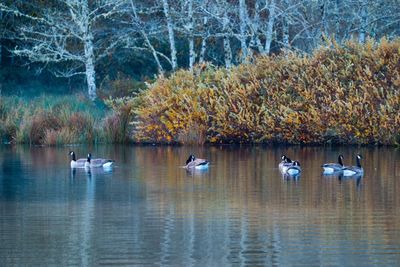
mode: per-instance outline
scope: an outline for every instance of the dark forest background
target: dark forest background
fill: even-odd
[[[23,95],[35,95],[41,92],[64,94],[86,92],[92,77],[95,82],[92,86],[96,95],[106,94],[123,95],[139,88],[145,88],[144,82],[153,82],[159,74],[167,75],[178,68],[190,69],[205,62],[229,68],[233,65],[252,61],[258,55],[272,55],[287,49],[301,53],[312,53],[315,48],[325,44],[325,39],[332,39],[340,44],[350,39],[364,43],[369,37],[378,40],[383,37],[392,39],[400,34],[400,2],[396,0],[306,0],[302,1],[286,0],[155,0],[145,1],[111,0],[69,0],[63,1],[51,0],[16,1],[0,0],[0,86],[2,94]],[[93,62],[93,73],[89,72]]]

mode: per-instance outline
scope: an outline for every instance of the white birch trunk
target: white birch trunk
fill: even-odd
[[[276,9],[275,0],[271,0],[270,4],[269,5],[269,14],[267,28],[265,36],[265,41],[264,50],[265,54],[269,54],[273,37],[273,31],[275,20],[275,15]]]
[[[196,56],[195,50],[194,47],[194,40],[193,35],[192,35],[189,40],[189,68],[191,72],[193,71],[193,67],[195,62]]]
[[[146,33],[142,30],[141,31],[141,32],[145,40],[145,43],[146,45],[150,50],[155,61],[156,61],[158,72],[159,74],[163,74],[164,72],[164,70],[160,62],[159,58],[157,54],[157,52],[154,47],[151,43]]]
[[[287,48],[289,47],[289,18],[287,13],[285,11],[285,13],[282,18],[282,42],[284,47]],[[284,2],[287,3],[287,1]],[[288,5],[285,6],[288,7]]]
[[[224,12],[223,23],[223,34],[224,32],[223,40],[224,52],[225,66],[226,68],[230,68],[232,65],[232,52],[230,42],[230,30],[228,26],[229,22],[229,18],[228,17],[226,9]]]
[[[196,56],[194,44],[194,36],[193,32],[194,28],[193,19],[193,0],[189,0],[188,5],[188,10],[189,22],[188,26],[189,32],[189,68],[192,73],[193,71],[193,67],[195,62]]]
[[[168,0],[162,0],[163,6],[164,15],[165,15],[167,22],[168,35],[170,44],[171,55],[171,59],[172,69],[175,70],[177,69],[177,54],[175,42],[174,29],[171,16],[170,16]]]
[[[204,36],[202,37],[201,50],[200,48],[199,62],[200,64],[204,63],[205,59],[205,55],[207,42],[207,37],[204,33]],[[203,28],[206,29],[208,20],[207,17],[204,17],[203,20]]]
[[[201,64],[205,62],[205,58],[206,46],[207,45],[206,40],[207,40],[206,37],[203,37],[202,41],[201,46],[199,57],[199,63]]]
[[[225,66],[226,68],[230,68],[232,65],[232,53],[230,43],[230,39],[228,34],[227,33],[224,37],[223,41],[224,43],[224,50],[225,62]]]
[[[84,54],[85,74],[87,83],[88,91],[88,95],[91,100],[95,100],[97,96],[96,92],[95,73],[95,65],[94,67],[95,61],[93,41],[93,35],[90,28],[89,21],[89,16],[88,1],[84,1],[81,6],[82,10],[82,17],[79,24],[83,32],[84,50]]]
[[[361,43],[365,43],[366,35],[366,31],[368,23],[368,0],[362,0],[361,6],[360,19],[360,23],[359,38],[359,42]]]
[[[334,14],[335,20],[335,36],[336,40],[339,40],[340,28],[340,19],[339,10],[340,4],[340,0],[336,0],[335,3],[335,16]]]
[[[322,14],[322,35],[323,35],[327,36],[328,34],[329,29],[328,22],[328,13],[327,15],[328,10],[327,5],[328,5],[327,1],[323,1],[322,6],[320,7]]]
[[[91,34],[90,34],[86,37],[85,44],[85,72],[87,83],[88,89],[88,93],[89,97],[92,101],[96,99],[97,96],[96,91],[95,74],[94,59],[94,55],[93,42]]]
[[[241,61],[244,62],[246,61],[247,55],[247,45],[246,38],[247,40],[246,33],[246,21],[247,23],[246,16],[246,5],[245,0],[239,0],[239,7],[240,27],[240,33],[241,53]]]
[[[148,37],[147,33],[142,29],[144,28],[140,28],[140,32],[144,39],[146,45],[150,50],[155,61],[156,61],[158,72],[159,74],[163,74],[164,72],[163,68],[158,57],[157,52],[154,47],[151,43],[149,38]],[[136,20],[139,22],[140,20],[139,16],[137,14],[136,7],[133,2],[133,0],[130,1],[133,14]]]
[[[253,30],[252,31],[252,38],[254,39],[253,42],[256,45],[259,52],[259,53],[263,54],[265,53],[264,48],[259,37],[258,33],[260,25],[260,18],[259,14],[260,6],[259,0],[256,0],[255,5],[255,13],[252,25]]]

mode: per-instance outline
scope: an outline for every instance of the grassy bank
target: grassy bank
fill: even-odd
[[[312,55],[306,56],[291,53],[270,57],[260,57],[254,63],[242,65],[228,70],[201,65],[193,74],[187,71],[178,71],[169,78],[161,78],[147,91],[140,98],[140,106],[136,111],[134,140],[140,142],[175,143],[287,143],[322,144],[326,143],[357,144],[400,144],[400,41],[382,40],[378,43],[370,41],[363,45],[351,42],[341,46],[331,43],[315,51]]]
[[[109,108],[102,102],[94,103],[79,95],[65,96],[57,96],[43,95],[38,97],[26,99],[19,97],[0,97],[0,136],[2,143],[20,143],[40,145],[85,144],[90,143],[122,143],[128,141],[128,117],[130,110],[124,110],[122,104],[114,110]]]

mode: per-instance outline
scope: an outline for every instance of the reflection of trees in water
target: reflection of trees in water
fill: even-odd
[[[221,247],[227,247],[227,257],[240,263],[251,258],[252,251],[244,245],[257,243],[268,244],[266,249],[263,245],[253,251],[256,255],[266,250],[271,257],[267,262],[279,261],[279,253],[285,255],[280,249],[291,245],[285,243],[288,237],[281,236],[295,216],[298,224],[291,225],[290,237],[302,238],[304,225],[319,227],[316,231],[326,231],[326,235],[322,232],[319,242],[326,239],[337,243],[336,236],[328,236],[332,232],[344,233],[341,226],[346,218],[353,216],[361,223],[347,225],[347,231],[359,233],[358,229],[361,225],[371,230],[377,219],[375,212],[376,208],[387,210],[400,207],[399,198],[395,198],[394,192],[400,189],[395,179],[390,178],[397,166],[388,160],[393,154],[393,150],[343,148],[339,147],[331,150],[314,147],[284,147],[275,149],[255,147],[221,149],[217,148],[204,149],[203,155],[210,159],[211,163],[209,170],[202,176],[180,168],[187,156],[191,152],[191,148],[171,148],[155,147],[135,150],[136,160],[142,165],[152,167],[142,169],[142,174],[148,190],[158,190],[151,197],[151,202],[162,203],[161,207],[170,207],[159,211],[169,218],[164,226],[169,232],[165,236],[171,239],[166,245],[176,241],[171,229],[187,229],[195,235],[190,238],[194,244],[185,244],[193,250],[194,256],[198,254],[197,249],[210,256],[213,246],[209,243],[222,242]],[[348,178],[334,177],[323,177],[321,164],[336,159],[339,153],[344,154],[347,166],[355,164],[354,156],[360,152],[364,157],[363,165],[365,170],[365,176]],[[293,179],[288,182],[283,182],[277,167],[283,153],[301,162],[303,170],[301,179]],[[386,216],[384,229],[391,230],[400,220],[388,220]],[[380,233],[369,231],[368,236],[372,239],[386,238]],[[215,231],[222,235],[223,241],[215,241]],[[177,219],[182,217],[187,226],[181,226]],[[226,223],[230,225],[219,225],[220,229],[215,229],[219,223]],[[228,247],[235,244],[243,244],[235,248]],[[206,226],[199,224],[197,215]],[[192,216],[197,217],[193,226]],[[163,247],[163,251],[174,250]],[[360,237],[354,236],[354,243]],[[211,234],[204,230],[210,228]],[[394,185],[389,189],[388,184]]]
[[[104,209],[104,203],[107,203],[107,197],[103,195],[105,190],[109,195],[108,197],[112,198],[112,193],[119,193],[117,192],[113,192],[110,188],[106,188],[103,183],[105,179],[110,179],[109,175],[112,175],[112,171],[106,171],[102,168],[81,168],[79,169],[71,169],[71,190],[77,190],[79,201],[73,201],[69,205],[69,213],[73,214],[70,224],[72,228],[70,234],[68,236],[68,243],[73,245],[77,253],[76,264],[84,266],[95,266],[98,259],[96,253],[99,246],[96,242],[97,236],[101,236],[104,235],[104,230],[98,229],[98,225],[96,219],[103,220],[103,214],[96,214],[96,209]],[[111,235],[113,233],[107,233]],[[125,227],[130,227],[129,225]]]
[[[23,162],[19,154],[11,147],[3,152],[2,150],[1,157],[0,190],[0,199],[12,200],[18,197],[23,197],[24,188],[27,186],[27,182],[24,178],[24,169]]]
[[[295,192],[299,202],[306,206],[314,207],[315,205],[326,208],[337,208],[337,203],[341,198],[334,198],[336,194],[340,195],[344,193],[337,186],[340,182],[338,178],[331,183],[330,179],[321,179],[322,169],[320,164],[336,159],[339,153],[345,154],[345,164],[350,165],[355,163],[354,155],[359,152],[364,155],[363,165],[365,170],[364,179],[354,179],[355,188],[361,189],[361,185],[371,179],[378,179],[382,182],[367,188],[368,192],[359,195],[361,190],[353,190],[351,183],[345,183],[350,187],[346,195],[352,199],[363,197],[365,204],[370,202],[371,208],[375,202],[374,198],[388,193],[393,197],[394,189],[400,186],[392,184],[396,181],[390,178],[398,167],[394,164],[394,160],[387,160],[393,154],[392,150],[381,151],[377,149],[362,148],[358,149],[344,147],[331,150],[323,150],[319,147],[294,147],[273,149],[256,147],[234,148],[214,148],[204,149],[200,155],[211,160],[210,167],[205,176],[209,179],[191,181],[195,185],[212,185],[214,191],[225,191],[235,201],[240,202],[243,198],[262,203],[266,201],[278,204],[292,193],[287,190],[287,185],[281,183],[280,175],[277,169],[281,154],[285,154],[301,162],[303,170],[301,180],[297,181],[298,188]],[[195,172],[188,173],[180,167],[184,165],[184,160],[193,149],[188,148],[164,147],[146,147],[134,149],[136,165],[141,169],[141,178],[146,180],[147,185],[155,187],[163,187],[163,190],[170,188],[185,188],[188,178],[197,176]],[[378,168],[381,174],[376,178]]]
[[[400,223],[397,211],[400,207],[398,169],[399,153],[393,149],[347,148],[324,149],[309,147],[268,148],[256,147],[202,148],[180,147],[128,147],[115,150],[106,147],[95,150],[99,155],[110,155],[121,165],[110,174],[81,170],[70,170],[68,164],[63,172],[53,166],[64,166],[69,149],[32,152],[28,150],[1,154],[1,198],[14,181],[5,181],[5,175],[22,176],[27,171],[24,162],[32,163],[30,171],[43,172],[43,163],[49,177],[58,174],[73,178],[50,180],[55,190],[61,200],[69,203],[59,214],[69,214],[68,220],[59,230],[68,246],[73,246],[81,265],[91,264],[93,247],[100,248],[98,253],[99,261],[126,260],[121,262],[132,263],[135,255],[176,266],[183,262],[196,262],[208,267],[215,263],[239,265],[290,265],[296,255],[303,254],[316,259],[323,255],[323,245],[340,248],[344,239],[347,247],[356,247],[362,241],[373,240],[398,246],[391,236]],[[354,163],[352,156],[359,152],[364,155],[365,174],[363,178],[322,177],[321,164],[336,159],[339,152],[344,154],[346,164]],[[301,161],[303,172],[300,180],[283,181],[277,168],[282,153]],[[187,173],[183,166],[188,154],[192,153],[211,160],[211,165],[207,171],[198,173]],[[312,248],[295,244],[300,240],[306,244],[321,244]],[[39,182],[47,180],[38,178],[36,190],[49,184]],[[9,165],[14,159],[18,167]],[[35,224],[27,230],[34,230]],[[103,182],[95,184],[99,178]]]

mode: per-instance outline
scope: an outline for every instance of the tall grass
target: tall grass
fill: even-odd
[[[242,143],[296,143],[390,144],[400,144],[400,40],[389,41],[383,39],[379,42],[369,40],[364,46],[353,41],[340,46],[333,41],[318,49],[311,55],[302,55],[291,53],[268,57],[260,57],[252,64],[246,64],[227,70],[206,66],[198,67],[193,74],[187,71],[179,71],[168,78],[161,78],[153,84],[149,90],[140,96],[141,105],[136,109],[134,139],[139,142],[179,143],[194,142],[227,143],[231,142]]]
[[[105,117],[114,112],[103,105],[89,101],[84,97],[78,95],[68,96],[57,96],[43,95],[35,98],[26,99],[19,97],[0,97],[0,136],[3,142],[20,143],[26,143],[38,145],[53,145],[87,143],[113,143],[121,140],[107,134],[104,129],[107,124]],[[128,132],[127,127],[119,132]]]

